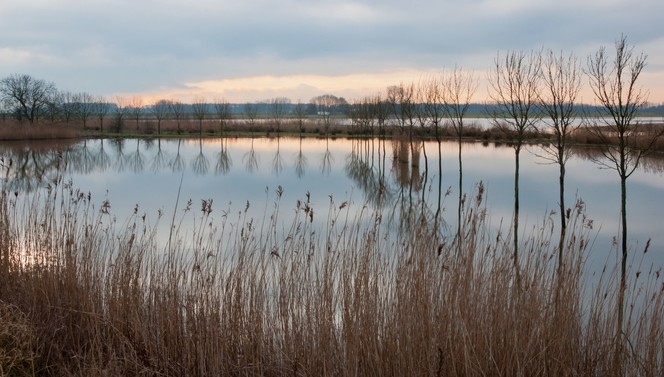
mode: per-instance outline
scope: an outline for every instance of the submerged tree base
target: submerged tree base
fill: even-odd
[[[58,179],[45,194],[28,197],[3,191],[0,212],[0,375],[156,375],[179,376],[260,375],[425,375],[448,376],[512,375],[547,376],[574,375],[613,375],[614,313],[616,275],[607,273],[596,287],[590,287],[583,274],[590,226],[580,202],[571,216],[561,269],[557,267],[558,242],[550,219],[522,241],[521,286],[516,286],[510,238],[489,233],[481,190],[465,210],[460,239],[431,228],[432,221],[413,211],[413,231],[387,235],[379,213],[348,216],[353,204],[329,202],[329,216],[322,227],[312,220],[319,212],[304,198],[296,203],[289,227],[282,227],[278,190],[273,212],[260,219],[250,219],[245,211],[233,216],[215,211],[210,201],[203,201],[198,212],[174,208],[183,217],[171,219],[169,240],[159,238],[150,217],[137,212],[123,222],[118,222],[106,204],[97,209],[91,198]],[[644,274],[630,281],[625,301],[633,304],[625,330],[624,366],[630,375],[662,375],[664,371],[664,295],[658,273]],[[180,231],[182,222],[194,223],[191,231]]]

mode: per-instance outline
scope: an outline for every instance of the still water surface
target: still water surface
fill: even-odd
[[[280,212],[292,213],[298,200],[305,201],[308,193],[318,219],[325,219],[332,200],[336,208],[345,201],[359,210],[381,210],[387,226],[396,229],[404,225],[405,212],[414,206],[432,216],[440,209],[443,235],[455,232],[459,173],[457,143],[420,142],[414,150],[405,142],[394,141],[299,138],[226,138],[222,139],[182,139],[178,140],[110,139],[89,140],[68,144],[0,144],[0,154],[7,160],[12,158],[15,167],[7,182],[13,190],[31,192],[43,189],[36,177],[54,175],[58,166],[65,166],[65,174],[82,192],[89,192],[97,206],[108,199],[113,214],[120,218],[130,215],[137,206],[142,213],[154,215],[159,211],[168,215],[181,210],[190,199],[197,211],[202,200],[213,199],[213,216],[242,211],[250,203],[249,215],[259,221],[274,208],[277,190],[281,187]],[[566,205],[573,206],[577,198],[584,201],[588,216],[594,220],[593,234],[597,237],[591,251],[592,258],[603,262],[613,256],[612,240],[619,230],[619,186],[616,171],[599,168],[589,157],[598,156],[594,151],[580,149],[567,163]],[[644,264],[664,266],[664,163],[661,158],[647,159],[628,181],[629,242],[634,250],[642,250],[647,240],[652,239]],[[463,148],[463,192],[472,195],[481,181],[486,191],[486,205],[494,232],[501,226],[505,232],[513,211],[514,151],[511,147],[485,143],[464,143]],[[527,232],[540,225],[558,208],[558,167],[541,158],[543,147],[534,145],[522,150],[520,184],[521,206],[520,229]]]

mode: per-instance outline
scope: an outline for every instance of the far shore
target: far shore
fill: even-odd
[[[361,125],[351,124],[347,118],[331,119],[327,124],[318,119],[295,120],[291,119],[284,120],[278,124],[269,119],[262,119],[251,122],[241,119],[234,119],[223,123],[212,119],[201,122],[191,119],[181,121],[179,126],[175,120],[162,120],[159,125],[155,119],[124,120],[119,128],[116,119],[104,119],[103,129],[97,119],[88,121],[85,126],[79,122],[70,123],[42,121],[31,124],[8,119],[0,120],[0,141],[25,141],[100,138],[184,138],[200,137],[207,138],[232,137],[286,137],[363,138],[372,137],[395,138],[412,137],[418,140],[439,140],[443,141],[458,140],[459,136],[454,128],[446,124],[435,127],[431,126],[421,127],[418,123],[412,126],[384,125]],[[468,118],[459,139],[465,141],[512,143],[516,141],[516,135],[497,126],[481,126],[476,122],[477,118]],[[551,128],[543,124],[528,131],[524,136],[524,143],[549,143],[556,140]],[[600,143],[599,139],[584,127],[579,127],[570,135],[569,144],[596,146]],[[648,127],[664,128],[664,122],[657,116],[647,122]],[[664,140],[660,140],[651,147],[651,151],[664,152]]]

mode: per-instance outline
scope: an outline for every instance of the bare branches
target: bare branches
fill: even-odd
[[[495,60],[494,68],[490,74],[489,95],[491,100],[496,104],[497,112],[492,115],[496,127],[501,127],[506,131],[516,132],[517,142],[520,145],[527,130],[534,127],[540,88],[539,86],[541,66],[541,54],[533,51],[528,55],[523,52],[510,51],[502,59],[499,54]]]
[[[562,51],[558,54],[549,49],[544,54],[541,61],[541,82],[542,86],[539,99],[539,105],[544,115],[543,121],[553,132],[555,141],[552,147],[545,149],[546,155],[540,156],[550,161],[563,165],[569,158],[567,146],[570,135],[582,125],[578,120],[579,114],[577,104],[577,100],[581,87],[582,70],[578,60],[573,54],[565,55]]]
[[[29,75],[23,74],[15,74],[0,80],[0,95],[2,98],[14,112],[19,120],[25,118],[31,123],[38,119],[39,114],[48,104],[50,99],[57,91],[54,84],[40,79],[36,79]]]
[[[442,83],[442,101],[444,105],[443,109],[458,136],[461,137],[463,130],[463,122],[471,103],[471,101],[479,85],[471,72],[463,70],[457,67],[451,72],[443,76]]]
[[[651,151],[653,145],[662,135],[662,130],[640,124],[636,118],[638,111],[645,106],[647,102],[648,92],[637,85],[638,78],[646,65],[647,56],[642,53],[634,54],[633,47],[627,44],[627,38],[623,35],[615,44],[615,55],[612,60],[607,54],[605,47],[601,47],[596,53],[588,58],[586,72],[589,78],[590,86],[602,111],[597,114],[594,122],[588,121],[588,130],[598,138],[603,146],[603,154],[612,164],[606,166],[618,171],[621,177],[629,177],[637,168],[640,160],[643,156]]]

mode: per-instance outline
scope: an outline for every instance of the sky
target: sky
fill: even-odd
[[[0,78],[19,72],[54,82],[59,89],[104,96],[108,99],[141,97],[147,102],[164,98],[190,102],[195,98],[242,103],[282,97],[307,103],[314,96],[328,93],[351,100],[384,92],[387,86],[418,81],[456,67],[473,72],[479,84],[474,101],[486,100],[488,73],[498,53],[547,49],[574,53],[584,65],[588,56],[604,46],[610,51],[623,33],[636,52],[647,54],[647,65],[640,82],[652,103],[664,103],[664,29],[661,25],[664,1],[654,0],[241,0],[1,0],[0,5]],[[585,88],[580,97],[583,102],[592,103],[592,94]]]

